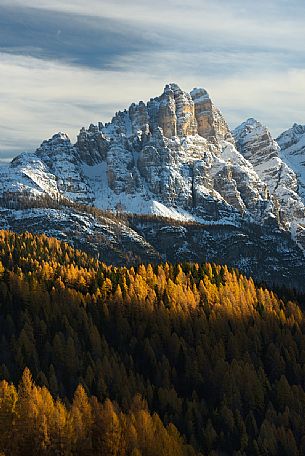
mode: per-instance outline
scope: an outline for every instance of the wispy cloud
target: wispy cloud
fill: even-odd
[[[83,17],[105,18],[119,20],[131,24],[135,24],[142,29],[159,30],[161,29],[176,33],[187,31],[198,38],[204,36],[221,43],[232,45],[235,41],[239,45],[250,44],[287,49],[293,45],[293,49],[303,50],[303,43],[298,38],[304,38],[304,28],[305,12],[303,0],[271,0],[267,2],[262,0],[255,2],[251,0],[192,0],[187,2],[178,0],[155,0],[152,7],[151,0],[133,0],[129,2],[122,0],[60,0],[1,0],[0,4],[9,4],[12,8],[16,5],[36,8],[49,11],[57,11],[67,14],[77,14]],[[188,41],[189,36],[180,37]],[[229,38],[229,42],[224,40]]]
[[[61,60],[70,63],[96,68],[105,68],[118,56],[138,51],[151,50],[153,43],[135,28],[121,20],[90,16],[81,16],[74,13],[44,10],[36,8],[27,8],[23,6],[18,7],[18,14],[16,14],[16,6],[10,4],[1,6],[0,25],[0,51],[17,55],[25,55],[45,59]]]

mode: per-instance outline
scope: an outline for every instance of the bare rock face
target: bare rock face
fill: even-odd
[[[109,148],[108,144],[104,136],[101,131],[103,125],[101,124],[98,126],[91,124],[88,129],[82,128],[77,138],[77,146],[79,153],[79,160],[89,165],[93,165],[105,159],[107,155],[107,151]]]
[[[144,102],[140,101],[138,105],[134,104],[131,105],[129,109],[129,117],[131,125],[131,130],[133,134],[137,134],[139,130],[144,132],[147,134],[149,131],[149,121],[147,108]]]
[[[175,84],[169,84],[165,86],[163,94],[159,97],[150,100],[147,105],[148,109],[150,125],[152,129],[158,127],[162,128],[163,134],[167,139],[176,136],[182,137],[197,134],[197,126],[194,109],[194,104],[190,95],[183,91]]]
[[[177,121],[177,134],[179,137],[190,136],[197,134],[197,123],[195,117],[195,112],[194,105],[193,101],[191,97],[188,93],[184,92],[175,84],[171,84],[170,86],[166,86],[166,90],[173,91],[174,95],[176,113]]]
[[[124,193],[129,195],[135,193],[139,186],[139,181],[138,172],[135,168],[134,158],[132,152],[123,146],[118,142],[114,142],[110,147],[106,159],[108,184],[109,188],[116,194]]]
[[[215,137],[218,140],[227,140],[231,142],[233,141],[233,139],[227,124],[220,112],[213,104],[206,90],[200,88],[196,88],[191,91],[191,96],[193,100],[195,108],[195,116],[197,123],[198,134],[203,137],[211,141],[215,140]]]
[[[158,101],[158,113],[157,115],[158,125],[162,130],[165,137],[170,138],[177,135],[177,125],[176,106],[175,102],[174,93],[170,88],[165,88],[164,92]]]

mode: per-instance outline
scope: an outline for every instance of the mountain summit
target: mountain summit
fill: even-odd
[[[252,117],[236,128],[232,134],[222,114],[212,101],[205,89],[195,88],[189,93],[183,91],[177,84],[172,83],[165,86],[163,93],[147,102],[134,103],[126,110],[117,112],[108,124],[90,125],[88,129],[82,128],[74,146],[64,133],[55,134],[51,139],[44,141],[35,153],[24,153],[15,158],[8,167],[1,170],[0,197],[6,209],[21,197],[36,201],[45,196],[54,201],[63,201],[139,216],[162,216],[175,221],[213,227],[230,227],[240,233],[246,228],[254,233],[258,229],[267,231],[272,236],[287,236],[294,247],[286,247],[305,250],[304,228],[305,211],[300,174],[292,164],[295,156],[301,157],[305,133],[300,126],[293,126],[293,131],[284,134],[278,139],[280,147],[267,129]],[[186,259],[192,259],[199,242],[188,245],[189,241],[180,233]],[[251,254],[244,255],[235,252],[241,262],[252,265]],[[17,214],[10,211],[7,226],[14,226]],[[169,257],[158,246],[153,244],[163,259]],[[211,257],[222,260],[218,246]],[[139,232],[140,227],[136,227],[137,233],[144,237],[147,243],[147,232]],[[303,262],[303,252],[296,253]],[[9,215],[4,211],[3,216]]]

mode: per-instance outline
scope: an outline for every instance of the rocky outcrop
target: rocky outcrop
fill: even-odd
[[[191,96],[193,100],[195,108],[195,116],[197,123],[197,130],[199,135],[211,141],[220,140],[227,140],[233,143],[233,139],[227,124],[220,112],[214,105],[211,100],[206,90],[200,88],[196,88],[191,91]]]
[[[280,147],[280,150],[279,154],[283,161],[288,164],[290,168],[294,171],[297,177],[298,187],[298,192],[302,199],[305,204],[305,125],[294,124],[290,129],[282,133],[276,140]]]
[[[93,165],[102,161],[106,159],[108,148],[109,150],[109,145],[107,141],[102,132],[103,125],[101,123],[97,126],[91,124],[88,129],[82,128],[77,138],[77,142],[76,144],[78,152],[79,160],[89,165]]]
[[[149,121],[151,129],[153,130],[158,127],[162,128],[163,133],[166,138],[171,138],[175,136],[181,137],[193,135],[197,134],[197,123],[195,117],[194,104],[190,95],[183,91],[175,84],[169,84],[165,86],[163,94],[159,97],[150,100],[147,105],[149,116]]]
[[[176,115],[177,119],[177,134],[179,137],[192,136],[197,134],[197,124],[195,116],[195,112],[193,100],[189,94],[183,91],[175,84],[171,84],[164,89],[167,91],[172,91],[174,95]]]
[[[170,138],[177,135],[177,125],[176,106],[175,102],[174,93],[170,88],[165,88],[164,92],[154,105],[153,112],[155,117],[155,111],[158,110],[157,115],[157,124],[162,130],[165,137]],[[155,108],[157,103],[157,109]]]
[[[143,101],[140,101],[138,105],[134,103],[130,106],[129,111],[129,115],[131,130],[131,134],[137,134],[138,131],[141,131],[146,134],[149,134],[149,119],[148,114],[147,107]],[[125,110],[125,120],[127,117],[127,127],[128,125],[128,117],[126,116],[127,112]],[[128,130],[127,133],[128,136]]]

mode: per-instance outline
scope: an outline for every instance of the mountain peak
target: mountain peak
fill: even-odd
[[[245,157],[247,159],[251,161],[254,154],[259,160],[264,161],[268,158],[278,155],[279,148],[267,127],[254,118],[249,118],[233,130],[233,135],[238,149]]]
[[[193,100],[195,100],[199,101],[200,98],[207,100],[210,99],[208,92],[203,88],[194,88],[190,93],[192,97]]]
[[[48,143],[49,144],[53,143],[54,144],[64,143],[66,142],[70,143],[70,139],[66,133],[62,132],[60,132],[53,134],[53,135],[50,139],[44,140],[42,144]]]
[[[252,117],[250,117],[243,123],[246,125],[253,128],[262,128],[260,127],[267,128],[261,122],[256,119]]]
[[[144,138],[150,135],[158,135],[159,128],[163,139],[182,138],[199,135],[215,144],[224,139],[234,142],[228,127],[221,113],[214,105],[205,89],[195,89],[190,93],[184,91],[175,83],[168,83],[165,87],[161,95],[151,99],[146,104],[141,100],[138,104],[132,103],[128,110],[116,113],[111,123],[106,125],[102,132],[106,135],[116,137],[121,134],[127,137],[131,137],[135,136]]]
[[[63,149],[69,149],[73,147],[69,138],[68,135],[62,132],[57,132],[59,133],[54,134],[50,139],[44,140],[40,146],[37,150],[38,154],[44,153],[57,152]]]
[[[278,142],[281,148],[287,148],[294,144],[298,143],[299,141],[304,139],[305,141],[305,125],[294,123],[292,127],[289,129],[285,131],[277,138],[277,142]]]
[[[284,132],[277,138],[277,142],[280,147],[280,155],[283,160],[293,169],[297,176],[298,180],[298,187],[299,193],[302,197],[305,203],[305,125],[302,125],[295,123],[291,128]]]
[[[169,83],[167,84],[166,84],[164,88],[164,92],[166,92],[170,90],[174,92],[182,92],[182,90],[178,84],[174,83]]]
[[[267,128],[260,122],[256,119],[252,117],[249,118],[243,122],[233,130],[233,135],[236,141],[240,140],[243,137],[247,136],[252,132],[257,132],[257,130],[260,130],[260,132],[267,131]]]
[[[294,123],[292,127],[292,129],[296,132],[301,134],[305,133],[305,125],[301,125],[301,124]]]
[[[52,136],[52,140],[59,140],[70,141],[70,140],[67,134],[63,132],[59,132],[57,133]]]
[[[190,94],[194,103],[195,108],[195,112],[198,128],[198,134],[209,140],[217,140],[215,141],[227,140],[231,142],[234,142],[226,122],[220,111],[214,105],[207,91],[202,88],[194,88]]]
[[[267,186],[269,194],[273,195],[281,205],[282,216],[282,222],[288,226],[292,219],[298,220],[303,220],[304,206],[299,191],[297,177],[292,167],[287,166],[288,162],[282,159],[278,143],[273,139],[271,134],[268,129],[259,122],[251,118],[235,129],[233,133],[236,141],[236,146],[241,153],[253,166],[258,175]]]

